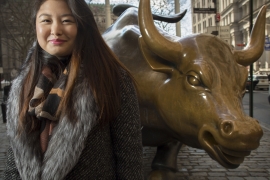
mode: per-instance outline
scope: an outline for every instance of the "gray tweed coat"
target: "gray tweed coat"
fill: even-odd
[[[84,79],[77,83],[73,93],[73,99],[75,104],[77,116],[79,119],[74,128],[66,116],[61,118],[58,125],[54,129],[54,131],[43,160],[41,158],[39,139],[39,133],[35,132],[28,134],[17,135],[19,108],[18,102],[23,80],[29,69],[26,64],[24,69],[13,83],[11,89],[9,96],[7,112],[7,130],[10,141],[10,147],[7,153],[7,166],[4,175],[4,179],[9,180],[21,179],[26,180],[58,180],[63,179],[82,180],[86,179],[93,180],[112,180],[117,179],[138,180],[143,179],[142,170],[142,146],[140,126],[138,103],[134,87],[129,78],[123,72],[124,83],[121,84],[121,99],[122,103],[121,112],[116,120],[102,127],[96,120],[97,114],[97,108],[87,83],[83,83]]]

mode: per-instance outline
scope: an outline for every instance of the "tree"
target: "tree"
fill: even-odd
[[[163,15],[165,16],[169,15],[174,14],[174,3],[173,1],[163,0],[151,0],[151,7],[152,13],[159,15]],[[167,32],[172,33],[170,34],[175,34],[175,28],[173,28],[172,24],[164,22],[159,21],[155,21],[156,26],[162,29]]]
[[[20,67],[22,62],[25,58],[27,54],[28,50],[31,46],[35,38],[35,31],[31,21],[31,9],[33,8],[34,0],[9,0],[2,4],[1,3],[0,12],[0,21],[1,25],[0,30],[1,35],[0,37],[0,41],[2,48],[2,59],[3,67],[9,70],[13,68]],[[6,63],[6,67],[4,66]]]
[[[189,0],[180,0],[180,12],[187,10],[187,12],[185,16],[181,21],[181,36],[184,36],[192,33],[192,29],[191,10],[191,1]],[[175,4],[175,0],[151,0],[151,4],[152,12],[156,14],[163,15],[170,15],[175,14],[175,10],[174,8]],[[174,35],[176,34],[175,25],[175,24],[156,21],[155,20],[155,24],[162,29],[167,32]]]

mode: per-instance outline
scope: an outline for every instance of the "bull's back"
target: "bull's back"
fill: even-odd
[[[158,73],[153,71],[149,65],[144,58],[140,49],[139,44],[139,40],[140,33],[136,25],[128,25],[120,29],[115,29],[111,28],[111,30],[104,33],[103,36],[104,39],[108,45],[117,56],[119,59],[127,68],[131,73],[137,82],[140,96],[143,99],[151,96],[154,92],[145,91],[146,87],[155,87],[159,83],[158,79]]]

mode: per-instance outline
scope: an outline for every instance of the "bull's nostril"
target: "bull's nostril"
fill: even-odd
[[[231,125],[230,124],[226,124],[224,127],[224,131],[225,133],[229,133],[231,130]]]
[[[229,134],[232,133],[233,129],[233,123],[230,121],[226,121],[222,122],[221,126],[222,124],[221,128],[225,134]]]

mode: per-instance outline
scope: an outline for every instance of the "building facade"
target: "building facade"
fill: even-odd
[[[249,0],[192,0],[192,8],[216,8],[216,13],[211,14],[203,13],[193,13],[193,33],[206,33],[211,34],[211,33],[215,27],[218,30],[222,28],[229,27],[229,31],[226,35],[229,40],[227,38],[226,40],[233,48],[239,50],[243,49],[249,40],[250,32],[250,4]],[[253,25],[255,21],[258,13],[260,9],[263,5],[267,6],[266,22],[266,26],[265,30],[266,38],[270,36],[270,0],[257,0],[253,2]],[[270,52],[266,49],[261,57],[258,61],[253,64],[255,73],[262,74],[270,74]],[[222,31],[218,31],[218,35],[222,36]],[[217,22],[217,16],[219,16],[219,22]],[[221,38],[225,40],[225,38],[221,36]],[[211,29],[211,31],[207,30]]]
[[[95,20],[98,26],[100,32],[103,33],[106,29],[106,9],[105,4],[90,4],[90,8],[94,15]],[[112,14],[112,10],[111,13],[111,24],[112,24],[116,21],[118,17]],[[113,6],[112,4],[110,9],[112,9],[114,5]]]

